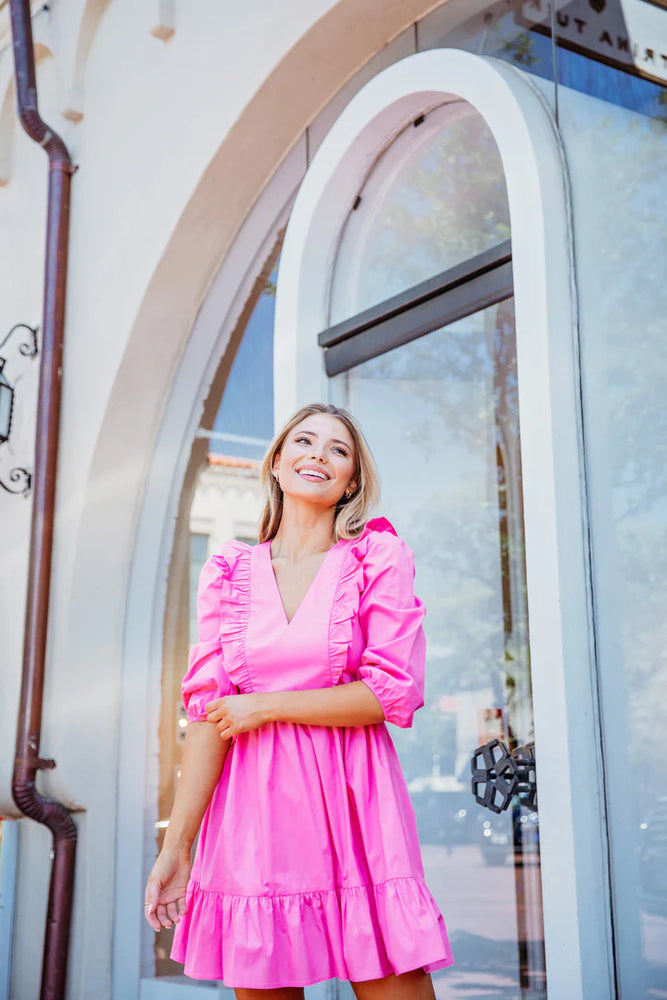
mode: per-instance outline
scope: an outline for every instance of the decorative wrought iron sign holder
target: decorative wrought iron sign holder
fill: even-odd
[[[7,359],[0,355],[0,445],[5,444],[10,438],[14,400],[14,386],[8,382],[4,373],[4,369]],[[31,359],[36,358],[38,354],[37,335],[38,328],[34,328],[24,323],[18,323],[11,328],[0,344],[1,351],[15,332],[19,330],[27,331],[27,335],[18,346],[18,352],[24,357]],[[31,475],[25,468],[17,466],[11,469],[8,475],[8,481],[4,481],[0,475],[0,486],[9,493],[28,496],[31,486]]]

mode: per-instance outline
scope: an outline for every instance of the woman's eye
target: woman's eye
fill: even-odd
[[[340,448],[334,448],[333,450],[337,452],[343,457],[347,457],[347,453],[344,449]]]
[[[296,443],[301,443],[310,444],[310,439],[305,437],[299,437],[296,439]]]

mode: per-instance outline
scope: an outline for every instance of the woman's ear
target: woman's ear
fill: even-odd
[[[275,477],[278,473],[280,461],[280,453],[277,453],[274,457],[272,468],[272,473]]]

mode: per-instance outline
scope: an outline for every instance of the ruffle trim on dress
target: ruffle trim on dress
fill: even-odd
[[[362,982],[423,967],[427,973],[454,964],[443,919],[429,889],[415,877],[400,877],[375,885],[269,896],[239,896],[205,890],[191,880],[187,892],[187,911],[176,927],[171,958],[185,964],[185,974],[196,979],[222,980],[229,987],[267,989],[290,986],[306,986],[332,978]]]
[[[247,663],[245,647],[250,611],[251,568],[250,563],[252,550],[250,546],[244,543],[233,541],[227,543],[223,552],[213,557],[220,568],[220,617],[219,634],[223,650],[226,671],[235,684],[244,691],[252,691],[254,687]]]
[[[353,622],[359,608],[359,599],[364,586],[363,563],[368,550],[369,541],[373,532],[390,532],[393,536],[397,534],[390,522],[382,516],[368,521],[360,535],[348,543],[344,556],[331,610],[329,634],[329,657],[332,686],[337,685],[347,664],[348,653],[353,634]]]

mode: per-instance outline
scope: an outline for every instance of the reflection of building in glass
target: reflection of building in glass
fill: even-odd
[[[416,553],[416,589],[427,605],[428,670],[426,702],[412,729],[394,731],[424,847],[425,874],[449,921],[457,965],[435,983],[437,997],[530,995],[535,1000],[656,1000],[667,993],[664,760],[667,754],[665,390],[667,88],[667,11],[662,0],[527,0],[376,3],[329,0],[316,8],[303,0],[238,10],[215,2],[112,6],[83,2],[32,6],[40,110],[75,154],[63,384],[64,396],[41,756],[58,762],[37,775],[38,788],[73,809],[80,836],[69,975],[72,995],[120,1000],[195,988],[168,959],[169,934],[154,937],[141,918],[142,884],[170,811],[185,729],[179,689],[193,635],[198,569],[227,537],[255,540],[260,500],[258,464],[275,427],[296,405],[320,398],[349,405],[366,430],[383,475],[382,509]],[[28,819],[12,824],[11,767],[23,640],[30,504],[1,493],[4,554],[0,564],[0,660],[4,745],[1,755],[0,951],[0,999],[39,995],[35,940],[45,911],[49,861],[46,835]],[[0,2],[0,340],[17,323],[40,324],[45,158],[15,121],[8,4]],[[478,805],[470,792],[470,759],[477,746],[498,739],[510,750],[536,740],[538,811],[516,795],[499,817]],[[32,462],[38,367],[13,357],[11,440],[0,444],[0,474]]]
[[[207,554],[215,553],[226,539],[235,538],[252,543],[257,542],[257,526],[260,513],[261,497],[258,461],[209,453],[207,466],[200,474],[190,512],[190,529],[193,535],[207,535]]]

